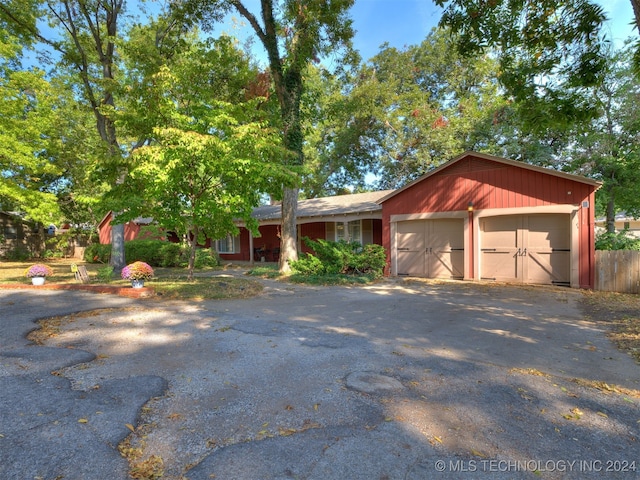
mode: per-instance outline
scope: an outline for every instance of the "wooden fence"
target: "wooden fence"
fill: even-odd
[[[622,250],[614,251],[596,250],[595,290],[640,294],[640,251],[634,251]]]

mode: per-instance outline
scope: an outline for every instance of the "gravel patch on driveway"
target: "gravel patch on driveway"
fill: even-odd
[[[3,389],[0,471],[2,478],[27,478],[13,475],[20,470],[52,479],[57,471],[69,478],[126,478],[126,461],[115,459],[117,445],[128,433],[130,446],[141,449],[142,459],[161,458],[164,479],[286,479],[553,478],[638,478],[640,423],[640,370],[631,357],[616,350],[605,336],[604,326],[585,320],[578,306],[580,291],[452,283],[387,281],[370,287],[305,287],[269,282],[262,296],[247,300],[192,303],[138,302],[118,298],[118,306],[137,307],[74,317],[43,347],[20,345],[2,349]],[[58,419],[64,411],[75,413],[61,431],[75,442],[75,450],[67,451],[32,423],[40,412]],[[102,447],[91,453],[94,465],[79,477],[66,467],[87,453],[80,445],[93,443]],[[15,400],[39,389],[39,381],[48,384],[46,398],[57,399],[47,411],[45,399],[16,405]],[[25,360],[22,350],[50,351],[55,358]],[[47,441],[47,466],[32,462],[40,443]],[[41,297],[52,302],[74,298],[71,292],[55,292]],[[3,313],[20,309],[0,292]],[[28,453],[13,447],[18,437],[29,438]],[[33,311],[14,323],[36,318]],[[7,427],[16,416],[25,422]],[[110,477],[99,476],[108,468],[114,468]],[[54,376],[45,371],[57,363]],[[130,385],[147,386],[136,391]]]

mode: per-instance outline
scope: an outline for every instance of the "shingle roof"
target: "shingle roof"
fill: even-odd
[[[377,202],[385,196],[390,194],[392,190],[380,191],[336,196],[302,200],[298,200],[297,215],[298,218],[318,217],[336,215],[344,215],[360,213],[381,211],[381,207]],[[268,205],[259,207],[253,210],[252,216],[259,221],[276,220],[281,218],[281,205]]]

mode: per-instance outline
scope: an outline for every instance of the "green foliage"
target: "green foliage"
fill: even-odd
[[[114,267],[110,265],[106,265],[101,267],[97,270],[97,276],[98,282],[103,283],[110,283],[113,278],[114,271]]]
[[[154,243],[159,251],[157,255],[160,259],[159,264],[151,264],[154,266],[168,267],[179,266],[184,266],[184,259],[186,254],[184,245],[166,241],[155,240]],[[130,242],[125,242],[125,252],[127,252],[127,243],[132,243]],[[127,254],[127,258],[134,258],[129,256],[128,252]],[[146,263],[149,263],[148,259]]]
[[[598,83],[605,68],[603,28],[606,17],[603,7],[593,0],[543,0],[535,1],[491,0],[485,3],[474,0],[434,0],[437,5],[445,8],[439,25],[450,27],[458,36],[457,45],[460,52],[469,57],[476,56],[491,49],[500,62],[501,70],[500,80],[509,96],[526,106],[525,112],[533,113],[529,123],[529,130],[536,128],[543,130],[551,124],[584,115],[584,107],[575,88],[589,87]]]
[[[321,239],[315,240],[304,237],[305,242],[316,254],[303,254],[299,260],[292,262],[292,270],[296,273],[308,276],[337,275],[369,275],[375,277],[381,276],[386,262],[386,254],[382,246],[373,244],[363,246],[357,242],[348,242],[342,241],[334,242]]]
[[[141,261],[153,266],[171,266],[162,264],[167,263],[163,255],[166,250],[165,246],[169,243],[159,240],[133,240],[125,243],[125,258],[127,258],[128,263],[132,263],[136,261]],[[179,248],[179,244],[175,244]]]
[[[627,230],[623,230],[615,233],[605,232],[597,235],[595,245],[596,250],[633,250],[640,251],[640,238],[629,235]]]
[[[133,240],[125,243],[125,251],[126,257],[130,262],[139,261],[145,262],[154,267],[184,267],[188,265],[189,249],[186,245],[160,240]],[[111,245],[91,244],[85,250],[84,260],[89,263],[109,263],[111,251]],[[208,249],[198,248],[196,254],[194,268],[214,267],[219,265],[219,260],[215,251]]]
[[[48,154],[47,149],[53,140],[57,118],[56,92],[52,85],[46,80],[44,72],[36,70],[11,71],[6,59],[0,56],[0,146],[0,209],[10,209],[24,211],[31,220],[46,222],[60,215],[55,195],[50,191],[52,181],[60,174],[61,169]]]
[[[209,267],[216,267],[220,265],[220,261],[218,256],[215,250],[211,249],[197,248],[196,253],[194,267],[198,269]]]
[[[111,252],[111,245],[105,245],[97,243],[89,244],[85,249],[84,254],[84,261],[88,263],[109,263]]]
[[[6,260],[13,261],[24,261],[30,259],[32,256],[30,251],[26,247],[22,246],[18,246],[14,248],[5,252],[4,257]]]

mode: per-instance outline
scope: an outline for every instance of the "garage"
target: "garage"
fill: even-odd
[[[570,285],[571,245],[570,216],[565,214],[536,214],[534,215],[521,215],[489,217],[480,219],[480,261],[481,279],[521,283]]]
[[[461,219],[439,219],[437,220],[418,220],[398,222],[396,230],[397,237],[396,242],[397,274],[401,276],[413,276],[431,278],[439,278],[462,279],[464,275],[464,225]]]
[[[569,286],[576,288],[593,288],[595,283],[595,192],[601,183],[584,177],[477,152],[467,152],[380,199],[378,203],[382,205],[382,240],[387,252],[387,274],[394,276],[409,276]]]

